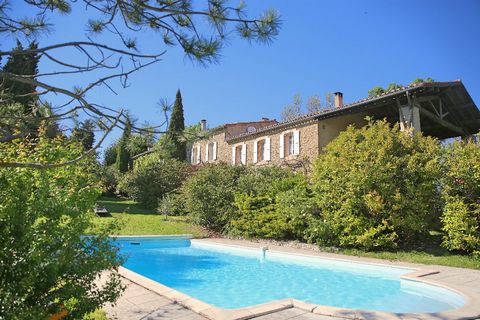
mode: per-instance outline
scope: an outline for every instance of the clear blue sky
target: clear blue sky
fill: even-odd
[[[385,86],[392,82],[407,84],[417,77],[431,77],[439,81],[462,79],[478,107],[480,104],[480,0],[448,0],[377,0],[361,1],[331,0],[327,1],[311,0],[247,0],[248,11],[253,14],[270,7],[276,8],[282,16],[283,24],[278,38],[270,45],[264,46],[233,38],[224,50],[219,64],[202,67],[189,61],[178,48],[169,49],[163,61],[131,77],[131,87],[119,91],[117,97],[103,88],[90,97],[92,101],[112,107],[127,107],[140,121],[159,122],[163,119],[156,104],[159,99],[166,98],[173,101],[177,88],[181,88],[187,124],[192,124],[206,118],[210,127],[224,123],[259,119],[263,117],[278,118],[283,106],[290,102],[295,93],[300,93],[304,99],[316,93],[323,98],[327,92],[343,91],[346,103],[365,97],[369,89],[377,85]],[[84,23],[88,18],[82,8],[76,8],[70,16],[52,19],[57,28],[48,36],[40,39],[41,45],[82,38],[85,32]],[[140,49],[161,48],[161,40],[148,34],[140,34]],[[11,39],[2,39],[0,49],[4,50],[11,46]],[[43,63],[40,71],[47,71],[51,66]],[[16,11],[25,10],[17,5]],[[66,83],[64,78],[57,83]],[[120,133],[116,132],[109,141]]]

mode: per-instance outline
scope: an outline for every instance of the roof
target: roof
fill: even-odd
[[[223,124],[213,128],[209,129],[208,130],[209,133],[212,133],[226,129],[230,126],[243,125],[255,124],[267,122],[271,122],[278,123],[276,119],[263,119],[259,121],[246,121],[230,123]]]
[[[270,131],[300,125],[318,120],[340,116],[349,113],[354,113],[370,111],[375,108],[383,107],[394,104],[396,110],[385,110],[372,113],[381,119],[385,118],[398,119],[397,103],[396,100],[407,99],[407,92],[410,94],[414,93],[422,95],[432,94],[432,96],[437,97],[442,96],[442,99],[448,100],[449,117],[457,126],[460,125],[467,135],[477,133],[480,129],[480,112],[471,98],[463,84],[460,80],[446,82],[425,82],[411,85],[392,90],[379,95],[362,99],[345,105],[340,107],[322,110],[318,112],[303,115],[294,119],[282,122],[260,129],[253,133],[244,133],[230,138],[229,141],[241,140],[246,138],[260,135]],[[460,135],[459,133],[455,135],[451,132],[440,132],[441,129],[432,127],[431,134],[432,135],[442,139]]]

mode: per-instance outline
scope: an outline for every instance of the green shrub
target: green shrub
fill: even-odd
[[[185,204],[185,200],[182,194],[176,192],[172,192],[167,194],[161,199],[159,201],[157,209],[157,212],[165,214],[166,211],[168,215],[175,216],[183,216],[187,214]]]
[[[127,194],[136,201],[146,208],[152,209],[157,207],[159,201],[163,196],[172,191],[179,188],[188,175],[190,166],[184,162],[173,159],[159,159],[155,153],[142,157],[141,161],[137,162],[133,171],[125,174],[118,188]]]
[[[235,197],[235,205],[237,209],[237,217],[230,221],[229,228],[229,234],[236,236],[240,236],[248,238],[265,238],[282,239],[291,238],[292,230],[285,215],[280,214],[276,209],[274,199],[268,196],[262,195],[255,196],[246,194],[238,194]]]
[[[111,242],[107,229],[100,230],[96,235],[88,238],[83,236],[91,226],[91,211],[99,194],[98,181],[92,167],[94,160],[88,157],[76,164],[50,169],[10,168],[0,168],[0,319],[44,319],[66,307],[70,319],[78,319],[107,303],[113,303],[123,290],[119,275],[115,271],[122,262],[117,253],[118,249]],[[42,137],[35,141],[0,143],[0,159],[5,161],[47,163],[60,163],[80,156],[84,150],[81,144],[65,141],[60,138],[52,139]],[[103,273],[105,276],[104,287],[99,287],[98,279]],[[113,272],[104,274],[105,269]]]
[[[250,168],[250,175],[257,178],[256,182],[251,176],[248,180],[257,187],[254,193],[249,187],[246,193],[243,189],[236,194],[234,204],[237,210],[237,215],[232,218],[227,229],[229,234],[249,238],[297,239],[303,239],[309,217],[314,213],[314,202],[307,182],[304,175],[299,173],[295,174],[287,169],[279,169],[267,170],[255,168]],[[268,177],[275,177],[269,181]],[[271,175],[272,171],[276,173]]]
[[[456,142],[446,147],[443,165],[443,194],[444,206],[442,218],[442,228],[445,233],[442,245],[448,249],[469,252],[480,253],[480,150],[480,146],[471,141],[467,142]]]
[[[185,201],[185,207],[192,220],[200,225],[216,231],[222,231],[225,226],[231,219],[235,212],[235,208],[233,204],[235,194],[238,190],[238,179],[247,172],[247,168],[242,166],[232,166],[228,164],[220,164],[216,165],[207,165],[201,168],[189,179],[185,183],[181,189],[181,192]]]
[[[276,203],[276,209],[279,215],[283,217],[287,220],[290,227],[292,237],[296,239],[303,240],[307,240],[307,229],[311,221],[315,221],[314,218],[318,213],[311,189],[307,182],[306,177],[302,174],[296,174],[294,177],[288,178],[278,182],[272,186],[272,190],[276,195],[275,199]]]
[[[417,237],[429,231],[438,220],[437,207],[438,203],[439,147],[436,140],[417,134],[412,135],[406,132],[400,132],[396,125],[393,129],[386,121],[369,121],[368,125],[360,129],[350,126],[328,145],[315,162],[313,180],[315,196],[320,213],[311,224],[307,236],[308,240],[327,245],[337,245],[347,247],[359,247],[367,249],[384,248],[394,248],[399,244],[404,245],[413,243]]]
[[[238,182],[238,188],[239,192],[246,194],[264,195],[269,194],[275,193],[272,187],[272,185],[282,181],[287,178],[293,176],[294,174],[290,169],[277,166],[259,167],[253,167],[247,167],[244,173],[239,177]]]
[[[102,187],[102,191],[104,195],[108,195],[111,196],[115,194],[118,188],[119,181],[121,177],[121,173],[118,170],[113,164],[109,166],[98,166],[98,174],[100,178]]]

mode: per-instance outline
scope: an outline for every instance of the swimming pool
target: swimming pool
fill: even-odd
[[[422,313],[439,312],[458,308],[466,304],[463,296],[447,289],[419,282],[399,278],[415,270],[412,269],[350,262],[339,260],[293,255],[267,251],[264,258],[261,251],[181,239],[167,240],[155,238],[117,238],[122,252],[129,257],[123,266],[153,280],[217,307],[231,309],[245,307],[282,299],[292,298],[316,304],[344,308],[374,310],[401,313]]]

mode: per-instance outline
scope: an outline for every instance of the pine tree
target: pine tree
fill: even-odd
[[[181,94],[180,90],[177,90],[175,102],[171,113],[170,122],[168,130],[168,138],[170,141],[172,146],[171,151],[171,157],[182,161],[186,161],[186,143],[184,138],[183,140],[183,132],[185,129],[184,117],[184,113]]]
[[[127,118],[122,136],[119,141],[117,147],[117,154],[116,165],[118,170],[123,173],[128,171],[132,169],[133,165],[133,161],[132,161],[130,153],[127,148],[127,145],[131,135],[132,126],[130,118]]]
[[[95,123],[90,119],[86,120],[80,124],[75,126],[74,130],[73,128],[71,139],[76,141],[81,142],[85,151],[92,149],[95,139],[94,131],[95,127]]]
[[[17,39],[17,46],[13,50],[14,53],[9,57],[6,63],[3,67],[3,71],[17,75],[24,75],[33,76],[38,74],[38,68],[39,56],[37,53],[21,54],[15,54],[24,50],[24,49],[21,43]],[[37,100],[36,96],[30,94],[36,92],[36,86],[31,84],[26,84],[11,80],[4,76],[0,89],[4,91],[10,97],[11,101],[19,103],[24,107],[24,114],[30,115]],[[37,49],[38,45],[36,42],[30,42],[28,49],[33,50]]]

